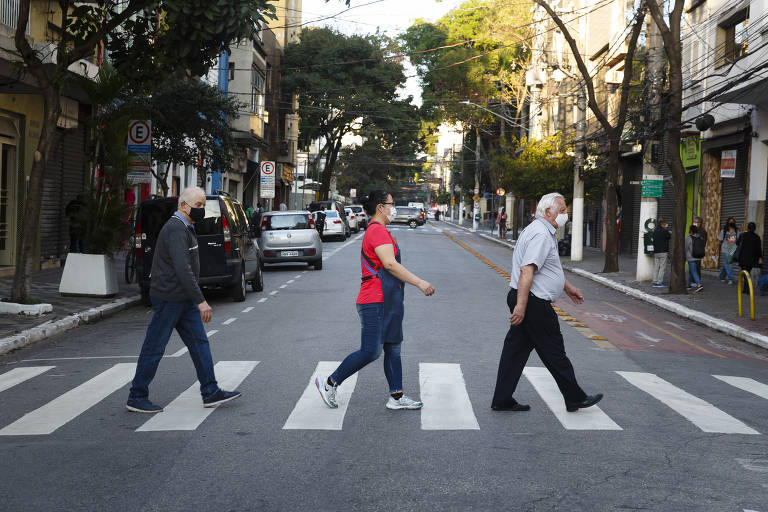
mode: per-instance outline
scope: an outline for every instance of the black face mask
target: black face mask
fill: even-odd
[[[190,207],[190,211],[189,216],[193,222],[197,223],[203,221],[205,217],[205,207],[198,208]]]
[[[730,222],[732,223],[729,223],[729,227],[734,228],[736,227],[736,224],[734,222]]]

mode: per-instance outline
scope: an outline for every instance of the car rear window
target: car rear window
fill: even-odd
[[[328,210],[323,213],[325,213],[327,218],[330,217],[338,217],[338,213],[334,210]]]
[[[409,215],[415,215],[416,213],[416,209],[408,207],[396,207],[396,210],[398,214]]]
[[[198,236],[215,235],[223,234],[221,215],[221,211],[218,198],[214,198],[212,199],[207,199],[205,207],[205,217],[202,221],[195,224],[195,231]]]
[[[285,214],[283,215],[271,215],[267,217],[267,230],[280,230],[303,229],[309,229],[309,216],[305,214]]]
[[[363,212],[363,208],[360,206],[355,206],[351,207],[351,210],[356,213],[361,213]]]

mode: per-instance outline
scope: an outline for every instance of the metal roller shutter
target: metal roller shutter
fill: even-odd
[[[745,221],[745,211],[748,158],[748,147],[745,143],[741,145],[724,149],[737,149],[738,151],[734,178],[721,178],[722,186],[720,224],[722,226],[727,218],[734,217],[738,226],[742,226]]]
[[[620,240],[620,251],[622,254],[637,255],[639,230],[639,219],[642,187],[639,185],[634,185],[630,182],[639,182],[642,178],[642,162],[637,159],[625,159],[622,166],[623,175],[621,197],[622,195],[622,216]]]
[[[87,163],[85,152],[86,148],[86,124],[81,121],[76,129],[64,131],[57,145],[54,149],[47,163],[44,175],[44,189],[41,207],[40,237],[42,258],[59,258],[66,254],[69,243],[69,229],[68,220],[64,214],[65,205],[78,194],[83,192],[86,177]],[[81,120],[86,118],[81,116]]]

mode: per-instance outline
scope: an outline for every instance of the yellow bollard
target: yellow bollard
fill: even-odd
[[[738,315],[739,317],[743,316],[742,305],[742,280],[746,275],[747,282],[748,282],[750,301],[750,319],[755,321],[754,300],[754,293],[753,286],[750,275],[746,270],[742,270],[739,275],[738,282],[737,290],[738,294]]]

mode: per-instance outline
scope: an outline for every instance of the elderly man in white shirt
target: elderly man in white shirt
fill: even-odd
[[[492,401],[492,409],[498,411],[529,411],[531,406],[519,403],[512,397],[530,353],[534,349],[555,380],[564,398],[567,411],[571,412],[594,405],[602,399],[603,394],[587,395],[577,383],[573,367],[565,352],[563,340],[556,314],[551,304],[560,297],[563,291],[577,304],[584,303],[581,291],[566,280],[559,257],[556,236],[556,228],[564,226],[568,220],[564,197],[557,193],[543,195],[538,204],[535,219],[521,234],[515,246],[509,291],[507,302],[511,312],[509,330],[506,336],[499,364],[495,391]]]

